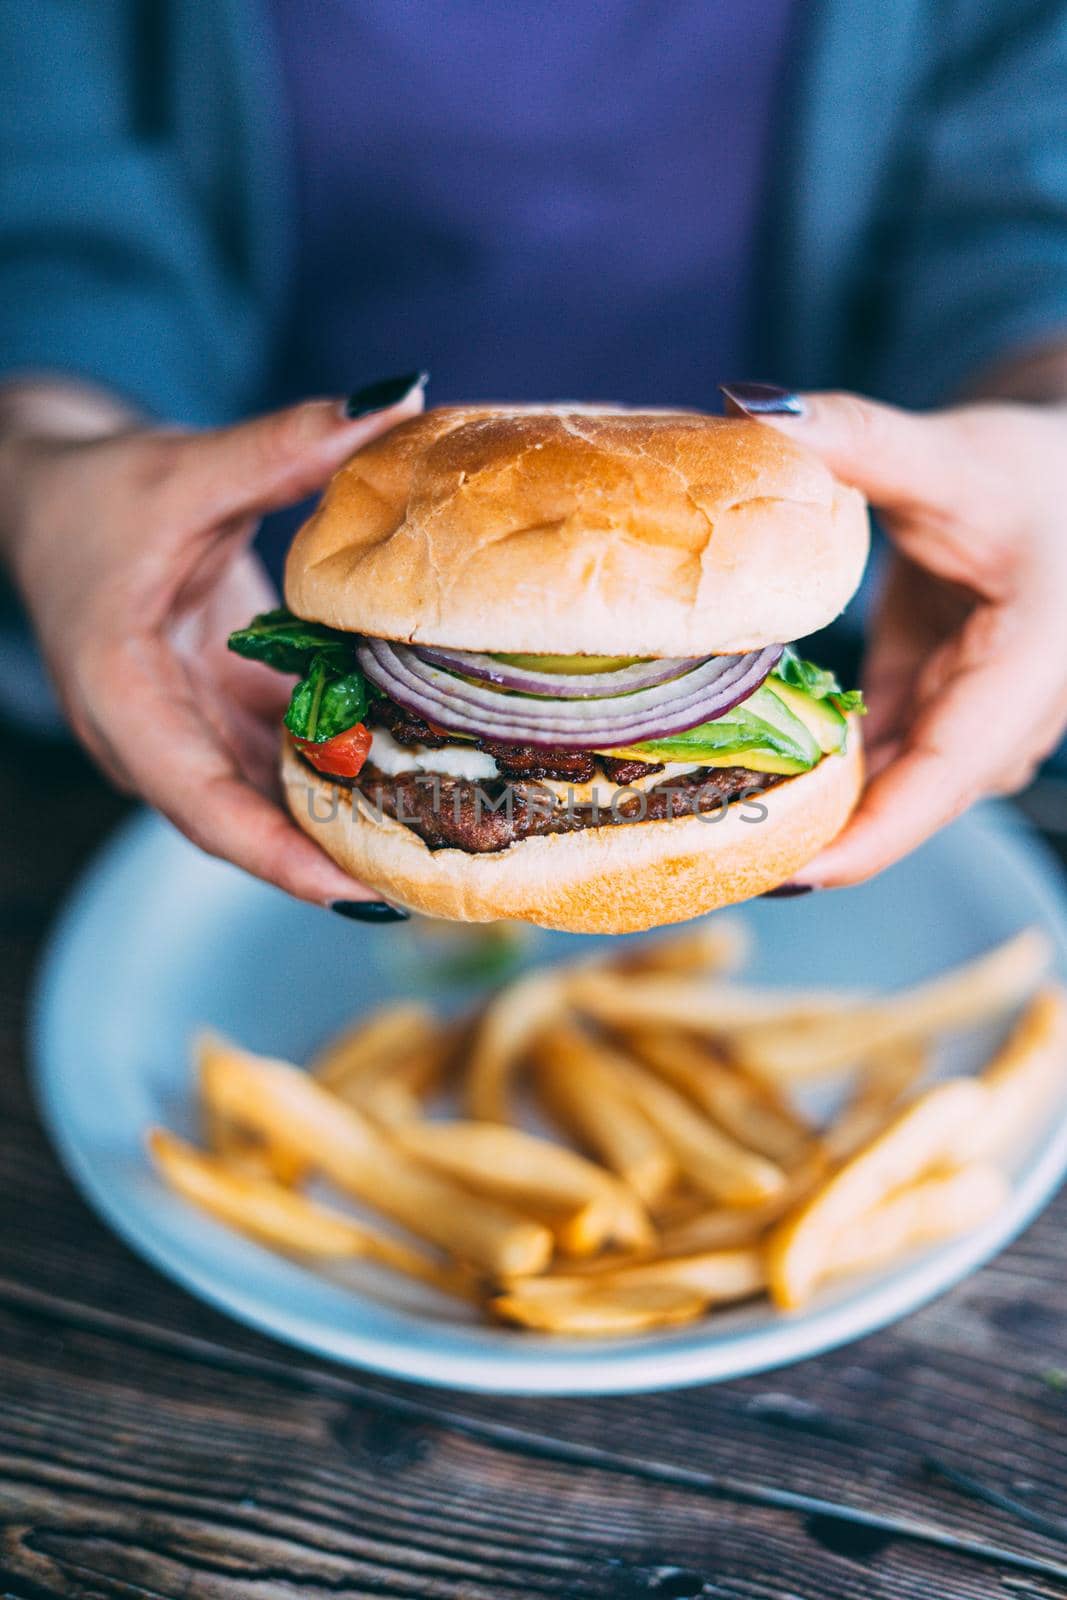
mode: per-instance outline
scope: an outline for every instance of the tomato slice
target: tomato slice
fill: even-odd
[[[293,741],[298,749],[316,770],[325,774],[352,778],[357,777],[365,762],[372,742],[371,732],[364,724],[359,723],[328,740],[314,741],[294,736]]]

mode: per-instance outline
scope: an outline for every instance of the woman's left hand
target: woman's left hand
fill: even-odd
[[[858,809],[844,832],[797,876],[797,881],[819,887],[855,884],[900,859],[982,796],[1018,791],[1062,740],[1067,724],[1067,409],[1008,403],[982,403],[926,414],[910,413],[847,394],[802,395],[803,414],[759,417],[817,451],[839,477],[866,492],[894,546],[888,579],[875,615],[863,679],[869,710],[864,729],[870,779]]]
[[[51,674],[72,728],[113,782],[156,807],[199,846],[312,903],[337,905],[373,897],[292,821],[278,794],[279,719],[289,692],[284,678],[226,650],[227,634],[273,603],[272,592],[249,546],[259,517],[317,492],[356,449],[422,409],[422,387],[413,380],[407,392],[386,407],[353,419],[338,400],[313,401],[226,428],[195,432],[134,424],[105,397],[57,387],[8,393],[11,427],[0,435],[0,547],[23,594]]]

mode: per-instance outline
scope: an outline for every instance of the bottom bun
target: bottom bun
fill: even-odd
[[[857,801],[863,777],[862,743],[854,717],[845,754],[825,756],[815,768],[714,814],[620,824],[522,840],[498,852],[477,854],[451,848],[430,851],[415,832],[369,806],[354,805],[351,791],[308,769],[286,737],[281,770],[289,806],[298,825],[351,875],[396,904],[430,916],[459,921],[520,920],[548,928],[587,933],[625,933],[676,922],[762,894],[789,879],[840,831]]]

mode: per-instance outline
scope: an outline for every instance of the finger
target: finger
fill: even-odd
[[[278,604],[277,592],[255,555],[247,551],[229,557],[200,604],[173,623],[165,636],[177,651],[198,689],[198,704],[207,708],[220,701],[229,711],[238,710],[271,725],[276,739],[278,724],[290,698],[293,679],[230,651],[227,640],[234,629],[244,627],[250,618]]]
[[[1029,644],[1021,629],[1006,631],[999,649],[988,648],[988,624],[980,613],[963,629],[959,643],[934,664],[942,681],[939,691],[918,714],[901,743],[899,752],[870,782],[854,816],[842,834],[797,877],[816,886],[837,887],[864,881],[906,855],[982,796],[1000,790],[1003,775],[1034,759],[1053,741],[1065,714],[1062,678],[1039,633]],[[954,654],[956,666],[945,665]]]
[[[314,400],[232,427],[182,438],[178,447],[189,455],[190,471],[195,473],[205,522],[224,526],[235,518],[265,514],[301,500],[323,486],[333,473],[358,449],[423,409],[426,374],[413,374],[410,389],[395,404],[357,419],[349,418],[338,400]]]
[[[1016,438],[1019,418],[998,407],[981,405],[927,414],[910,412],[849,393],[827,393],[801,395],[803,410],[799,415],[765,414],[758,419],[817,451],[840,479],[859,488],[882,514],[885,527],[898,547],[927,570],[992,600],[1009,594],[1022,536],[1018,474],[1026,440]]]
[[[323,906],[336,901],[378,898],[344,872],[275,805],[249,785],[224,740],[201,715],[179,662],[149,641],[124,652],[123,669],[124,696],[119,720],[101,718],[102,728],[136,791],[204,851],[229,861],[298,898]]]
[[[1018,794],[1029,787],[1037,777],[1044,757],[1048,752],[1022,757],[999,777],[992,791],[996,795],[1004,797]]]
[[[863,664],[861,684],[867,711],[863,724],[864,744],[868,751],[888,739],[899,737],[912,707],[915,683],[922,662],[907,647],[907,640],[901,637],[893,619],[879,616],[875,621]]]
[[[869,764],[872,751],[889,740],[899,740],[909,722],[915,702],[916,684],[924,666],[942,641],[958,628],[973,605],[973,597],[966,608],[947,613],[933,578],[897,554],[892,561],[873,615],[863,665],[862,684],[868,712],[862,727]]]
[[[289,684],[278,676],[260,670],[260,679],[266,683],[250,681],[258,664],[250,662],[243,663],[250,669],[246,683],[244,674],[234,675],[229,670],[215,671],[194,658],[186,661],[186,670],[192,684],[198,709],[210,724],[214,735],[226,745],[242,775],[261,793],[277,797],[282,794],[278,755],[282,721],[289,699]]]
[[[919,506],[955,515],[961,478],[974,467],[971,446],[965,446],[952,422],[955,412],[922,415],[847,392],[817,392],[799,396],[803,410],[795,415],[768,413],[758,419],[818,451],[836,475],[857,486],[875,504],[888,511],[907,511]]]
[[[274,804],[246,783],[231,767],[213,774],[200,787],[194,807],[159,799],[155,802],[168,818],[205,852],[228,861],[297,898],[326,907],[336,901],[377,900],[381,897],[347,875]]]
[[[900,758],[902,751],[902,741],[898,738],[888,738],[873,745],[864,744],[864,761],[866,782],[870,784],[878,776],[893,762]]]

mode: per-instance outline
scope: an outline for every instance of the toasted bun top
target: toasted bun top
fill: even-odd
[[[869,545],[864,497],[838,483],[820,458],[769,426],[689,412],[641,412],[567,405],[555,407],[446,407],[412,418],[359,451],[335,475],[318,509],[295,538],[287,564],[285,597],[296,614],[348,631],[478,650],[675,656],[746,650],[801,637],[833,620],[857,588]]]

